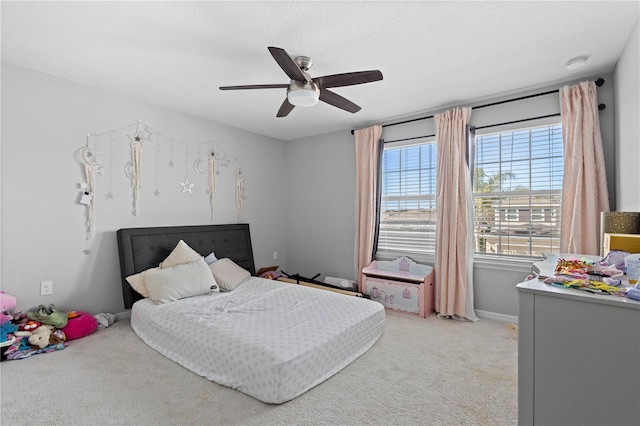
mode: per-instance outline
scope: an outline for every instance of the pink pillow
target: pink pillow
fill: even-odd
[[[93,333],[98,327],[98,321],[91,314],[84,312],[76,311],[77,316],[73,318],[69,318],[66,326],[61,329],[65,334],[67,341],[81,338]]]

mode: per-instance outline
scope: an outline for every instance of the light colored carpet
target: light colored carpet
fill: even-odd
[[[517,423],[517,336],[504,323],[486,319],[473,323],[437,319],[435,315],[422,319],[388,312],[384,334],[370,350],[336,375],[292,401],[279,405],[265,404],[239,392],[216,384],[189,371],[150,348],[137,337],[126,319],[84,338],[71,342],[64,350],[17,361],[1,362],[1,424],[6,425],[62,424],[71,425],[290,425],[509,425]]]

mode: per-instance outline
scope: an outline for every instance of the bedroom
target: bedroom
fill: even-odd
[[[85,209],[77,203],[78,185],[85,178],[74,154],[89,133],[105,132],[140,120],[175,140],[195,144],[213,137],[232,155],[241,160],[245,175],[246,197],[243,220],[250,223],[257,267],[278,264],[290,272],[355,278],[352,246],[355,234],[353,196],[355,186],[353,140],[349,130],[377,122],[385,123],[441,111],[443,106],[481,103],[561,86],[559,81],[577,81],[564,67],[569,58],[590,51],[580,39],[558,64],[564,76],[534,81],[488,93],[453,95],[434,104],[419,99],[420,107],[363,120],[359,114],[376,109],[376,103],[401,104],[400,99],[380,99],[375,96],[377,82],[365,86],[352,97],[356,101],[370,99],[357,115],[328,111],[342,126],[333,131],[283,139],[241,129],[242,124],[225,124],[180,111],[185,105],[178,102],[160,107],[155,100],[132,96],[145,79],[117,87],[118,80],[97,81],[100,68],[111,69],[104,52],[92,47],[60,55],[48,69],[31,69],[29,56],[11,60],[7,46],[10,11],[15,5],[3,1],[2,134],[2,289],[17,296],[21,305],[37,305],[44,301],[92,312],[122,312],[115,230],[126,227],[201,224],[211,223],[207,196],[170,192],[172,183],[161,181],[162,198],[143,190],[138,215],[133,217],[128,186],[118,183],[114,202],[102,202],[96,213],[97,232],[89,255],[85,254]],[[640,198],[634,182],[638,182],[638,23],[637,2],[624,3],[636,5],[635,15],[626,13],[623,26],[610,49],[619,56],[601,69],[583,69],[581,78],[603,77],[606,82],[599,92],[607,106],[601,115],[605,145],[609,151],[609,184],[613,210],[638,210]],[[242,93],[218,93],[218,85],[281,82],[282,75],[265,50],[269,43],[302,54],[329,35],[316,32],[305,35],[312,40],[291,42],[287,30],[270,40],[255,40],[244,50],[256,64],[236,81],[207,81],[198,90],[180,81],[174,83],[186,98],[208,90],[221,102],[243,97],[257,118],[241,118],[245,121],[273,120],[282,94]],[[522,264],[498,275],[495,265],[476,266],[476,308],[512,322],[518,316],[517,295],[514,286],[530,269]],[[185,53],[163,38],[160,47],[142,33],[139,50],[124,50],[129,38],[115,37],[112,43],[127,52],[126,61],[132,68],[117,72],[124,77],[143,68],[151,76],[160,74],[164,63],[143,54],[146,48],[182,61],[193,55],[205,55],[203,42]],[[358,60],[349,60],[350,54],[363,51],[358,38],[352,38],[353,49],[344,49],[340,59],[329,52],[315,55],[319,74],[322,61],[336,61],[329,73],[383,67],[375,58],[359,53]],[[229,168],[220,174],[215,223],[236,223],[232,175]],[[98,65],[85,76],[59,73],[57,67],[82,62],[83,55],[98,56]],[[140,26],[153,16],[130,8],[121,13]],[[529,47],[497,54],[495,62],[518,59]],[[53,280],[54,288],[52,296],[40,296],[40,281]],[[308,125],[324,126],[314,111],[304,111]],[[211,67],[231,67],[232,59],[207,64]],[[281,126],[296,132],[296,115]],[[485,79],[494,82],[503,78],[493,69]],[[440,86],[455,86],[455,81],[435,82]],[[409,36],[397,36],[395,43],[404,43]],[[37,8],[43,5],[26,3],[24,8]],[[410,52],[398,55],[410,62]],[[600,6],[606,12],[610,7],[607,1]],[[109,34],[108,28],[100,28],[100,35]],[[607,39],[609,31],[594,36]],[[202,191],[204,180],[194,182]],[[172,22],[155,17],[166,26]],[[392,74],[385,74],[385,81],[394,79]],[[393,21],[389,28],[397,28],[399,22]],[[30,35],[19,33],[27,43]],[[199,21],[198,31],[207,26]],[[189,36],[199,40],[197,31]]]

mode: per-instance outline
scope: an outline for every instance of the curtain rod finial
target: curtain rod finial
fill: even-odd
[[[595,84],[599,87],[601,87],[605,82],[606,81],[602,78],[600,77],[596,79]]]

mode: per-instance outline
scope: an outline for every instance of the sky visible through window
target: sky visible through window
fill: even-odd
[[[497,191],[507,191],[528,190],[533,191],[562,189],[563,161],[562,127],[559,125],[547,126],[484,135],[476,137],[475,170],[481,169],[485,177],[502,177],[496,188]],[[474,182],[474,192],[477,192],[479,182]]]

